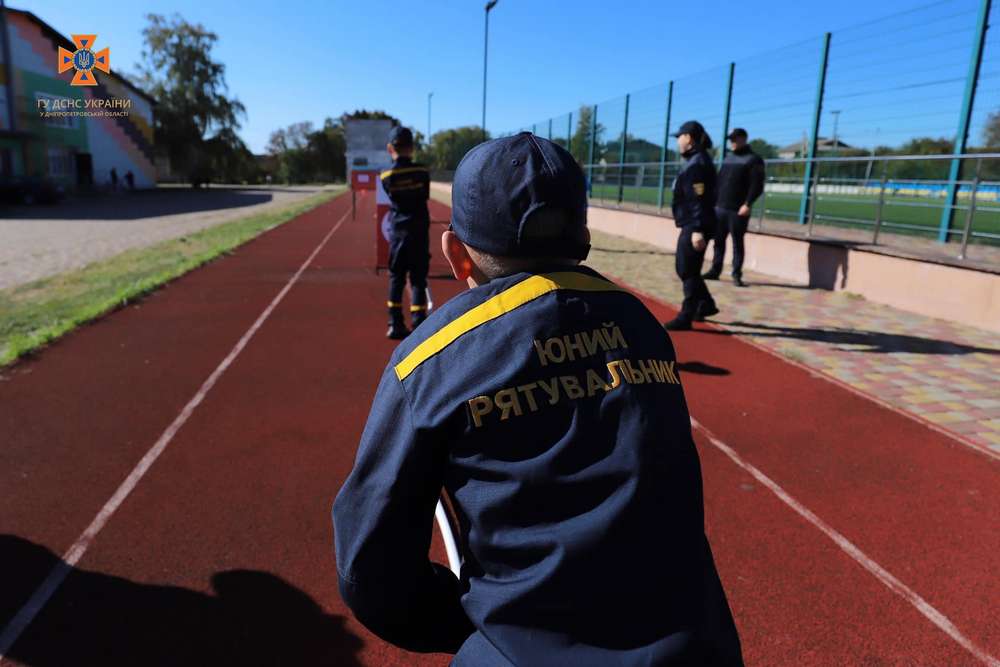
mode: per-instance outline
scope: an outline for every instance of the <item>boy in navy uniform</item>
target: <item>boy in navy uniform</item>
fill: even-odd
[[[467,154],[455,172],[451,228],[442,236],[442,247],[456,277],[472,288],[450,300],[398,347],[382,377],[352,472],[337,496],[333,510],[340,592],[359,620],[380,637],[407,650],[456,653],[452,665],[483,667],[519,665],[743,665],[739,640],[704,531],[700,468],[671,341],[639,299],[579,262],[589,253],[584,175],[572,156],[558,145],[527,133],[482,143]],[[452,497],[464,558],[460,578],[428,559],[435,506],[442,488]]]
[[[402,297],[408,273],[411,287],[411,304],[412,324],[415,329],[427,316],[427,276],[429,264],[429,230],[430,220],[427,206],[430,179],[427,167],[413,161],[414,142],[412,133],[407,127],[395,126],[390,134],[387,149],[393,160],[393,167],[381,173],[381,183],[391,202],[389,226],[390,232],[390,282],[388,303],[389,315],[388,338],[403,339],[410,333],[405,324],[402,309]]]

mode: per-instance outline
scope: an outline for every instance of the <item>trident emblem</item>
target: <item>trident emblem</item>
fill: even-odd
[[[71,35],[77,51],[72,52],[60,46],[58,50],[58,72],[62,73],[74,68],[76,72],[70,85],[75,86],[92,86],[97,85],[96,77],[94,73],[95,69],[106,73],[110,73],[110,49],[106,47],[95,54],[92,49],[98,35]]]

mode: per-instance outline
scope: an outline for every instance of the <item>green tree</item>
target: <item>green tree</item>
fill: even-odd
[[[576,127],[572,137],[570,151],[577,161],[582,165],[586,164],[590,156],[591,136],[593,120],[593,106],[581,105],[578,112]],[[596,143],[601,143],[605,128],[599,122],[595,129]]]
[[[419,155],[433,170],[454,170],[467,152],[483,141],[483,129],[478,126],[466,126],[438,131],[434,133],[430,145]]]
[[[346,146],[345,123],[353,119],[365,119],[388,120],[398,126],[400,120],[384,111],[359,109],[335,118],[327,117],[321,128],[317,128],[309,121],[298,122],[272,132],[266,150],[276,164],[275,177],[278,181],[289,183],[322,182],[336,182],[346,180]],[[422,148],[423,135],[416,131],[415,141],[418,151]]]
[[[245,107],[238,99],[229,96],[225,76],[225,65],[213,59],[211,52],[219,37],[199,24],[190,24],[177,14],[168,19],[161,15],[147,14],[148,25],[143,30],[144,44],[137,82],[157,101],[154,132],[156,144],[166,150],[172,169],[186,176],[195,187],[219,175],[213,172],[217,165],[238,161],[233,155],[222,160],[219,151],[240,153],[245,147],[235,134],[245,113]]]
[[[988,115],[983,132],[984,147],[995,150],[1000,150],[1000,110],[996,110]]]
[[[750,147],[756,154],[765,159],[773,159],[778,157],[778,153],[779,147],[768,142],[764,139],[760,138],[755,138],[749,142]]]

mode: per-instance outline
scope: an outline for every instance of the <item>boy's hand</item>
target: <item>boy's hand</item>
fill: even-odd
[[[691,238],[691,242],[694,249],[699,252],[703,251],[706,247],[706,242],[703,234],[699,232],[694,232]]]

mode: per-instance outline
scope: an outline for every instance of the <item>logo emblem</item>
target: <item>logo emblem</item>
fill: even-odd
[[[77,50],[72,52],[60,46],[58,50],[58,72],[62,73],[74,68],[75,73],[70,85],[75,86],[96,86],[97,82],[94,70],[99,70],[105,73],[110,73],[110,49],[106,47],[95,53],[92,49],[98,35],[71,35]]]

